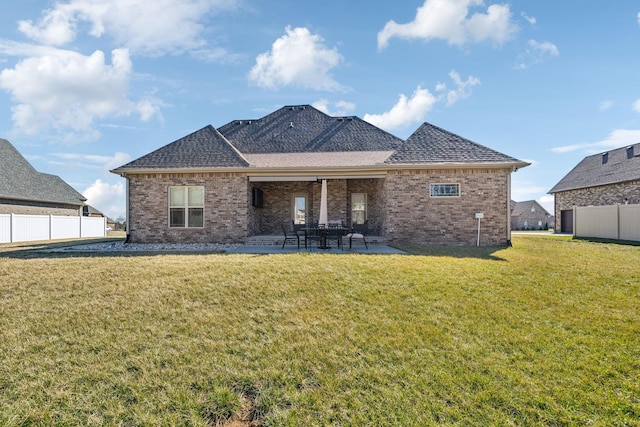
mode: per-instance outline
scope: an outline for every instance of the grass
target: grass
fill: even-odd
[[[145,255],[129,256],[47,255],[24,251],[0,253],[0,425],[274,425],[640,425],[640,247],[532,235],[514,236],[512,248],[409,248],[415,255],[397,256],[302,254],[280,255]]]

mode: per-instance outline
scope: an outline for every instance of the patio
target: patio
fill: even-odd
[[[350,250],[348,237],[344,236],[342,240],[342,248],[338,248],[334,241],[331,242],[331,249],[319,249],[316,244],[311,244],[305,250],[304,243],[304,236],[300,240],[300,251],[295,243],[287,243],[283,249],[282,246],[284,237],[282,233],[279,234],[267,234],[250,236],[246,241],[245,245],[241,245],[242,253],[279,253],[304,251],[322,253],[402,253],[401,251],[395,252],[396,250],[387,245],[387,240],[384,236],[372,235],[366,235],[366,239],[368,246],[368,250],[361,240],[355,239]]]

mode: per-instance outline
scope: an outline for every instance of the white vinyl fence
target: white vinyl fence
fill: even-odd
[[[0,214],[0,243],[20,242],[25,241],[46,240],[91,237],[106,237],[106,218],[102,217],[37,215]]]
[[[633,205],[620,205],[577,207],[574,208],[574,235],[578,237],[588,237],[619,240],[640,241],[640,205],[637,204]]]

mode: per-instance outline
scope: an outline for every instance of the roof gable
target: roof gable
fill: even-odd
[[[528,164],[519,160],[483,146],[460,136],[433,125],[425,122],[404,143],[385,163],[392,164],[460,163],[474,164],[481,163],[508,163],[522,167]]]
[[[218,129],[241,153],[252,154],[319,152],[388,151],[394,150],[404,142],[399,138],[386,132],[355,116],[341,117],[331,117],[309,105],[286,106],[262,118],[253,120],[234,120]]]
[[[571,190],[618,183],[636,180],[640,180],[640,143],[585,157],[581,162],[580,162],[551,189],[548,193],[554,193]]]
[[[542,206],[535,200],[527,200],[529,201],[518,202],[512,201],[511,205],[512,209],[511,216],[518,216],[525,212],[530,212],[532,208],[535,208],[537,213],[543,213],[550,216],[547,210]]]
[[[114,172],[129,169],[203,168],[214,167],[248,167],[249,163],[244,158],[213,126],[209,125],[201,129],[162,147],[114,170]]]
[[[29,163],[15,148],[9,141],[0,138],[0,198],[29,201],[55,203],[75,205],[82,205],[86,199],[58,176],[37,172]]]

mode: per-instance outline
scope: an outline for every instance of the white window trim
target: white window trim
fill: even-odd
[[[183,230],[192,229],[204,229],[205,205],[204,196],[205,192],[204,186],[190,185],[172,185],[168,187],[167,195],[168,201],[168,214],[167,218],[168,222],[167,224],[170,229],[178,230],[185,229]],[[189,220],[188,210],[189,210],[188,192],[188,188],[202,188],[203,192],[203,206],[196,206],[193,208],[201,208],[203,212],[203,225],[197,227],[193,226],[189,226],[188,222]],[[171,206],[171,188],[185,188],[185,206]],[[171,208],[181,208],[185,210],[185,225],[180,227],[178,226],[171,226]]]
[[[353,204],[353,196],[356,195],[360,195],[360,194],[364,196],[364,219],[366,222],[368,215],[368,198],[367,193],[361,192],[357,192],[359,193],[351,193],[351,219],[353,222],[353,211],[354,213]]]
[[[443,182],[439,183],[430,183],[429,186],[429,196],[432,198],[457,198],[461,197],[461,185],[460,183],[452,182]],[[432,192],[432,187],[437,186],[439,185],[454,185],[458,187],[457,195],[433,195]]]
[[[295,217],[296,207],[295,202],[296,204],[296,198],[304,197],[305,201],[305,217],[304,222],[305,224],[308,216],[309,202],[308,194],[306,193],[294,193],[291,197],[291,220],[296,224],[301,224],[295,222],[296,218]]]

